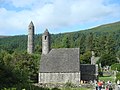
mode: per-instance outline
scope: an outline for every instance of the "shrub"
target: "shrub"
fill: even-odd
[[[113,64],[118,63],[118,62],[115,56],[110,54],[103,54],[99,60],[98,63],[102,63],[101,64],[102,67],[107,66],[111,66]]]
[[[15,86],[7,88],[3,88],[0,90],[51,90],[48,88],[44,88],[36,86],[29,84],[20,84]],[[14,88],[13,89],[13,87],[14,87]]]
[[[76,86],[74,84],[70,82],[66,82],[65,85],[66,88],[71,88]]]
[[[111,65],[111,69],[114,70],[118,69],[116,70],[119,71],[120,71],[120,64],[118,63],[114,63],[116,64]]]
[[[116,81],[119,80],[120,80],[120,73],[119,71],[116,75]]]

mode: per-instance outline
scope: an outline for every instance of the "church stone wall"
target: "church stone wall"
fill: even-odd
[[[80,84],[80,72],[76,72],[78,73],[39,73],[39,83],[63,83],[70,82],[76,84]]]

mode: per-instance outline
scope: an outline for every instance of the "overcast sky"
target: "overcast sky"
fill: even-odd
[[[35,33],[38,34],[43,33],[47,27],[51,34],[52,33],[58,33],[69,32],[87,29],[90,28],[104,24],[113,22],[120,21],[120,0],[0,0],[0,35],[20,35],[27,34],[28,30],[28,26],[31,20],[33,22],[35,26]]]

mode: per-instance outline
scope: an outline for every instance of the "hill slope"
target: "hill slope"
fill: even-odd
[[[0,38],[10,37],[8,36],[4,36],[0,35]]]
[[[68,33],[52,34],[51,37],[52,48],[69,48],[78,47],[80,48],[80,52],[83,53],[86,51],[90,50],[94,50],[99,55],[101,55],[103,53],[110,53],[114,54],[120,51],[120,22],[115,22],[117,23],[114,23],[103,25],[93,28],[81,31]],[[19,36],[12,36],[8,38],[9,37],[4,38],[0,38],[0,50],[6,50],[10,52],[11,53],[15,51],[26,51],[27,45],[27,36],[25,35],[21,35]],[[35,35],[35,51],[36,53],[40,53],[41,51],[41,34],[37,35]]]
[[[120,30],[120,21],[118,22],[113,23],[102,25],[88,30],[94,30],[98,32],[98,31],[102,32],[100,31],[108,32],[109,29],[109,32],[116,31]]]

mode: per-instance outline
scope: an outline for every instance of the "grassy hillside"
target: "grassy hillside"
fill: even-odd
[[[112,32],[120,30],[120,21],[118,22],[113,23],[102,25],[91,29],[87,29],[92,31],[95,32],[102,32],[100,31],[105,32]]]
[[[111,53],[116,54],[119,50],[120,52],[120,22],[116,22],[114,23],[103,25],[93,28],[81,31],[68,33],[52,34],[51,37],[51,43],[52,48],[69,48],[78,47],[80,48],[80,52],[83,53],[87,51],[93,50],[98,54],[96,55],[101,55],[101,54],[106,52],[107,53]],[[12,53],[12,52],[17,51],[22,51],[22,52],[27,50],[27,36],[25,35],[22,35],[18,36],[13,36],[4,38],[0,38],[0,50],[6,50]],[[37,53],[41,53],[41,34],[37,34],[39,35],[35,35],[35,52]]]

